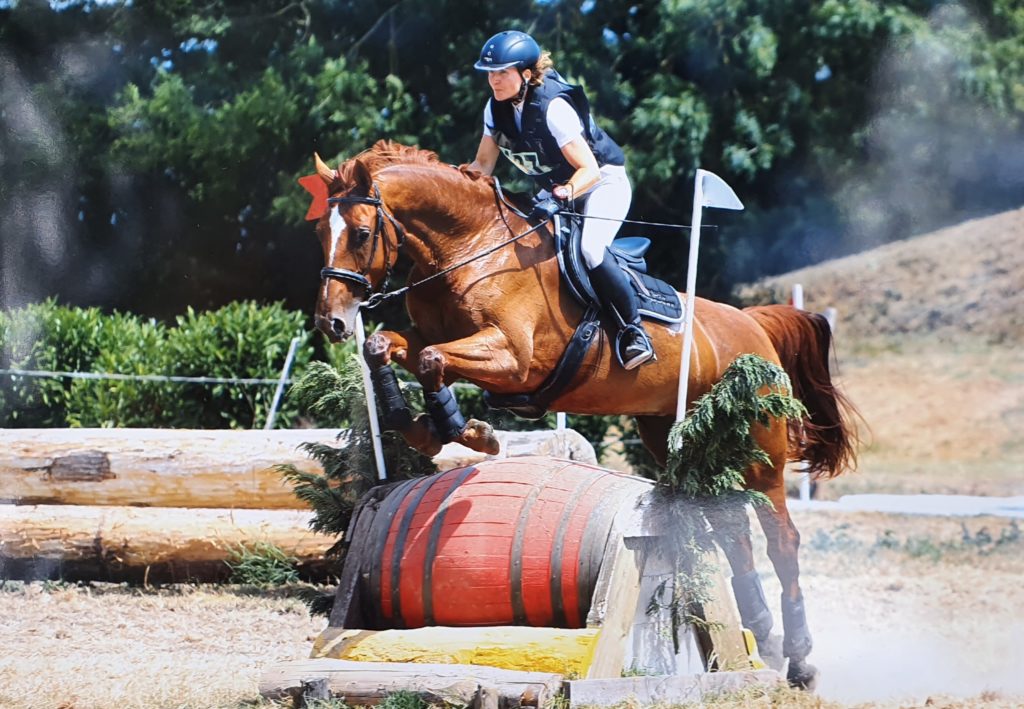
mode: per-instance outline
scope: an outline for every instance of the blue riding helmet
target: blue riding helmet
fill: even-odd
[[[501,70],[514,66],[520,71],[534,66],[541,56],[541,49],[535,40],[528,34],[518,31],[503,31],[493,36],[485,42],[480,52],[480,57],[474,65],[475,69],[488,72]]]

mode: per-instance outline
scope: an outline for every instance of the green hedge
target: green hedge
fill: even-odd
[[[190,310],[171,326],[125,314],[106,315],[95,309],[68,308],[49,301],[0,314],[0,368],[52,371],[271,379],[279,377],[292,337],[300,337],[292,373],[300,373],[314,355],[304,314],[285,310],[280,304],[263,306],[250,302],[234,303],[215,311],[199,313]],[[125,427],[250,428],[264,426],[274,394],[274,385],[205,384],[104,379],[42,378],[4,374],[0,379],[0,427],[53,427],[76,426]],[[288,428],[299,415],[297,406],[286,397],[280,403],[275,426]]]

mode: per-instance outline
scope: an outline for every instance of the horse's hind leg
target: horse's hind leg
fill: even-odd
[[[705,501],[702,505],[702,510],[712,529],[713,537],[727,558],[732,572],[731,582],[742,625],[753,633],[763,659],[776,669],[782,666],[782,657],[778,650],[778,639],[771,636],[773,620],[754,561],[750,524],[745,505],[737,499],[722,498]]]
[[[781,471],[777,476],[778,484],[765,492],[773,506],[763,505],[755,508],[767,540],[767,552],[782,586],[781,606],[784,632],[783,653],[789,660],[787,678],[792,685],[809,689],[813,688],[818,671],[805,660],[812,648],[812,640],[807,624],[802,592],[799,583],[799,568],[798,555],[800,536],[788,512]]]

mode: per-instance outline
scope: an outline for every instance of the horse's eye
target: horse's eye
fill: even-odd
[[[359,244],[363,244],[369,239],[371,235],[371,229],[367,226],[360,226],[355,230],[356,234],[356,238]]]

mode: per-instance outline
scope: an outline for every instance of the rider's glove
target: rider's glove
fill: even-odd
[[[554,215],[560,211],[560,206],[554,198],[546,198],[535,203],[531,212],[530,216],[534,219],[541,221],[549,221]]]

